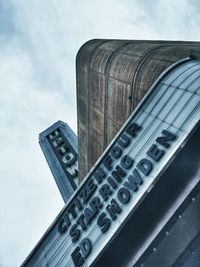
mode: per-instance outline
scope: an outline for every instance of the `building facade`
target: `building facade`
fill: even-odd
[[[47,162],[50,168],[56,183],[64,201],[66,203],[76,189],[79,183],[78,172],[78,164],[77,141],[77,137],[70,127],[65,123],[60,120],[41,133],[39,135],[39,143],[43,152]]]
[[[175,64],[166,60],[168,67],[164,66],[160,77],[155,68],[153,74],[159,76],[150,88],[141,102],[125,122],[115,137],[88,173],[84,180],[25,261],[21,266],[66,266],[73,267],[92,266],[119,267],[123,266],[166,267],[172,267],[184,266],[199,267],[200,255],[199,251],[200,243],[200,219],[199,215],[200,201],[200,159],[199,155],[200,145],[199,139],[200,131],[200,61],[198,57],[198,44],[188,43],[182,45],[178,43],[179,47],[190,46],[194,48],[193,52],[188,48],[182,54]],[[108,102],[114,99],[121,99],[116,107],[114,116],[126,116],[120,110],[126,106],[122,100],[127,93],[126,89],[120,91],[117,83],[113,94],[103,91],[102,96],[102,83],[94,79],[89,75],[100,75],[92,69],[91,60],[94,54],[92,47],[100,42],[108,42],[109,50],[111,42],[113,47],[124,41],[94,40],[82,47],[78,54],[77,75],[79,131],[79,144],[82,162],[99,153],[97,142],[106,142],[106,138],[110,138],[107,131],[102,131],[103,138],[98,141],[98,133],[100,136],[101,124],[93,113],[101,114],[94,107],[98,96]],[[121,66],[131,73],[130,69],[126,65],[130,61],[120,61],[126,56],[122,52],[122,58],[118,60],[113,73]],[[103,120],[111,121],[112,105],[103,113]],[[106,51],[101,51],[102,55],[96,57],[96,64],[103,64],[102,57],[106,56]],[[112,78],[108,75],[102,78],[106,85]],[[82,165],[81,174],[87,170],[88,166]],[[142,49],[142,41],[136,46]],[[148,71],[148,65],[142,68]],[[119,75],[124,73],[120,68]],[[104,97],[108,93],[110,98]],[[160,70],[159,63],[156,69]],[[173,43],[168,42],[172,48]],[[136,45],[137,42],[129,41]],[[113,127],[109,126],[110,132]],[[86,150],[82,152],[84,146]],[[151,42],[156,44],[160,42]]]

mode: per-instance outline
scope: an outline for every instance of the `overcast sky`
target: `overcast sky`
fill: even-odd
[[[145,0],[98,0],[0,0],[0,120],[1,124],[0,139],[0,266],[7,267],[19,266],[29,253],[64,205],[55,183],[38,144],[38,134],[58,120],[66,121],[76,132],[76,95],[75,72],[75,56],[80,46],[89,39],[98,38],[190,40],[200,40],[200,4],[198,0]]]

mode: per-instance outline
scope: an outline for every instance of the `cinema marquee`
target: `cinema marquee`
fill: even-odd
[[[159,232],[169,222],[181,203],[181,192],[185,190],[187,182],[192,190],[199,183],[194,173],[200,160],[196,153],[190,159],[191,151],[195,151],[195,141],[199,138],[200,100],[200,86],[199,82],[200,72],[200,63],[199,59],[186,58],[169,67],[157,80],[117,135],[77,189],[67,204],[50,227],[35,249],[22,266],[45,266],[46,261],[51,266],[73,266],[77,267],[88,266],[121,266],[126,263],[126,266],[141,266],[141,259],[145,251],[156,238]],[[141,209],[145,210],[149,217],[156,218],[159,222],[159,226],[155,223],[150,224],[146,218],[141,216]],[[179,202],[176,200],[176,206],[171,204],[172,199],[179,194]],[[165,210],[169,210],[163,220],[158,220]],[[189,185],[188,180],[190,176],[194,177]],[[129,245],[135,242],[134,248]],[[122,248],[124,254],[120,256]],[[187,164],[187,173],[184,171]],[[41,250],[39,258],[37,253]],[[192,161],[189,167],[188,161]]]

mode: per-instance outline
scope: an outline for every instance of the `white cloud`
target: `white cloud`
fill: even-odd
[[[0,174],[0,190],[1,194],[0,209],[0,234],[1,238],[0,251],[0,265],[7,266],[18,266],[27,255],[52,221],[63,205],[54,181],[37,142],[38,134],[54,122],[60,119],[66,121],[72,128],[76,130],[75,56],[80,46],[86,41],[93,38],[150,39],[198,40],[200,36],[199,31],[200,19],[197,1],[181,0],[151,1],[93,0],[82,1],[78,0],[45,0],[41,1],[28,0],[0,0],[0,82],[1,94],[0,103],[1,107],[0,112],[1,129],[0,134],[1,163]]]
[[[6,51],[0,52],[0,73],[1,93],[0,103],[1,107],[0,114],[1,125],[0,138],[1,159],[0,178],[0,188],[1,192],[0,211],[1,223],[0,232],[1,240],[5,240],[0,244],[0,262],[5,266],[17,266],[32,248],[34,243],[39,239],[55,216],[63,205],[57,189],[39,147],[37,140],[38,133],[60,118],[70,117],[70,111],[63,100],[63,95],[56,91],[50,93],[42,90],[34,81],[32,76],[33,72],[33,68],[30,57],[20,47],[17,40],[13,40],[11,47],[7,47]],[[70,124],[74,124],[73,119]]]

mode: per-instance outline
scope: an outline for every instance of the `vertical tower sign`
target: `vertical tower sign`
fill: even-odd
[[[48,164],[51,170],[60,192],[62,196],[65,203],[66,203],[74,191],[77,187],[79,182],[78,175],[78,165],[77,142],[77,137],[68,125],[62,121],[58,121],[40,134],[39,137],[39,142]]]

